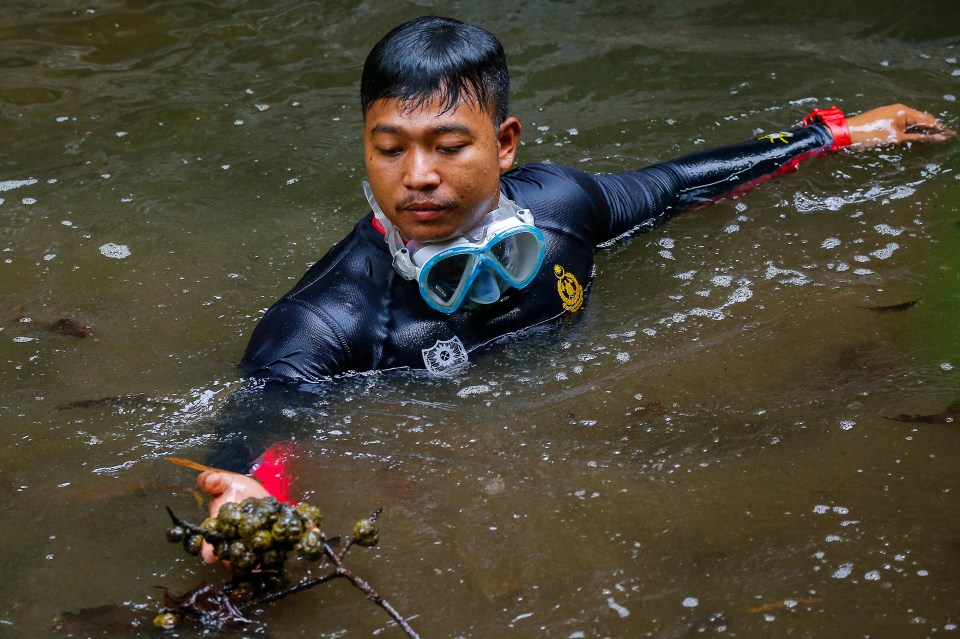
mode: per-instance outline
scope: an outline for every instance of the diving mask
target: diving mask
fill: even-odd
[[[453,313],[465,303],[488,304],[497,301],[504,289],[511,286],[520,290],[530,284],[539,270],[545,256],[545,244],[541,232],[534,226],[532,214],[501,194],[498,208],[487,214],[476,227],[462,236],[441,242],[404,242],[398,231],[384,214],[373,196],[368,183],[363,182],[364,191],[375,217],[384,229],[386,242],[393,257],[393,266],[405,279],[417,281],[424,300],[434,309],[444,313]]]

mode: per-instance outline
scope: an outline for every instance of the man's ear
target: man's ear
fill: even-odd
[[[499,166],[501,171],[507,171],[513,166],[522,128],[520,123],[515,117],[511,116],[505,119],[503,123],[499,126],[497,133]]]

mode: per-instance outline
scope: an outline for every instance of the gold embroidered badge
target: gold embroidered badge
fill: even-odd
[[[571,312],[576,312],[582,306],[584,299],[583,289],[581,285],[573,274],[565,271],[565,269],[559,265],[554,265],[554,274],[558,279],[557,288],[564,310]]]
[[[788,132],[780,132],[778,133],[772,133],[756,139],[761,140],[768,140],[772,144],[779,140],[785,144],[788,144],[789,139],[793,137],[793,134]]]

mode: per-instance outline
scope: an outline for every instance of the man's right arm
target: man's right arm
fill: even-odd
[[[216,441],[206,457],[207,464],[225,472],[201,474],[197,485],[210,496],[209,513],[214,517],[223,503],[271,494],[282,501],[289,500],[290,477],[287,467],[289,452],[282,443],[291,440],[296,434],[289,429],[296,428],[283,414],[292,407],[309,408],[315,404],[323,383],[342,371],[345,349],[339,333],[318,313],[308,305],[285,299],[271,307],[257,325],[239,367],[247,379],[216,413]],[[204,548],[204,558],[213,562],[212,550]]]
[[[198,478],[198,486],[210,499],[208,507],[210,516],[216,516],[224,502],[240,502],[249,497],[263,497],[269,494],[281,501],[289,501],[291,497],[291,485],[295,480],[290,471],[290,464],[296,457],[296,451],[288,442],[295,440],[302,423],[286,416],[292,407],[310,411],[319,401],[317,393],[304,392],[283,382],[250,379],[231,394],[224,405],[219,408],[214,416],[213,436],[214,441],[204,460],[207,465],[220,470],[202,473]],[[212,549],[205,543],[203,553],[204,559],[210,563],[215,561]]]
[[[282,417],[284,409],[312,405],[324,383],[343,371],[343,354],[347,352],[337,331],[308,305],[283,299],[269,309],[256,327],[240,364],[240,369],[246,379],[219,410],[216,417],[216,443],[208,454],[207,463],[211,466],[242,474],[250,472],[252,467],[275,442],[287,440],[292,434],[286,430],[288,421]]]

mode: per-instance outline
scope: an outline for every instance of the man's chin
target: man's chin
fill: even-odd
[[[447,225],[440,225],[428,223],[416,223],[406,225],[400,229],[401,235],[405,240],[420,242],[439,242],[451,239],[456,236],[456,229],[452,229]]]

